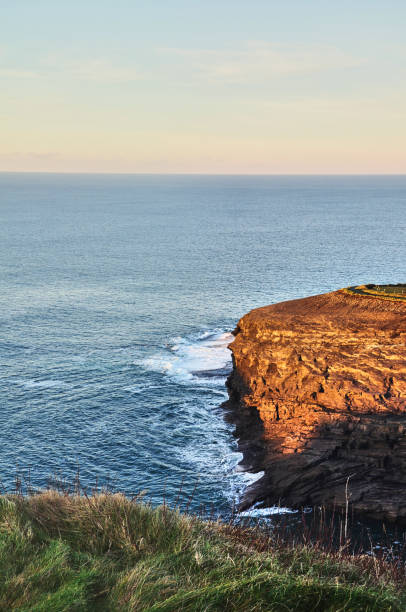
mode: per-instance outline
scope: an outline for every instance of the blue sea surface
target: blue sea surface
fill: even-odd
[[[16,469],[31,470],[31,482],[42,487],[54,472],[73,479],[79,465],[82,483],[89,486],[109,478],[114,486],[130,494],[146,489],[153,503],[176,500],[181,484],[184,496],[194,494],[191,508],[209,507],[226,516],[246,486],[258,476],[238,472],[239,455],[232,425],[225,422],[221,403],[227,398],[224,383],[231,364],[227,345],[238,319],[251,308],[362,283],[405,282],[406,177],[326,176],[179,176],[0,174],[0,347],[1,365],[0,398],[0,478],[5,488],[11,488]]]

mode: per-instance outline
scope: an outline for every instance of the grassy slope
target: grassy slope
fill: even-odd
[[[275,546],[258,535],[215,523],[209,523],[163,508],[153,509],[137,500],[131,501],[120,495],[71,496],[49,492],[30,497],[0,497],[0,610],[42,611],[83,610],[134,610],[138,611],[213,610],[259,611],[264,610],[331,611],[406,610],[406,590],[392,581],[390,572],[369,557],[350,558],[318,552],[305,547],[294,548]]]

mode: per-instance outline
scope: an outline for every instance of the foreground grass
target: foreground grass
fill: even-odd
[[[0,610],[41,611],[109,610],[130,611],[258,611],[387,611],[406,610],[406,589],[388,566],[366,556],[353,557],[323,553],[307,546],[282,546],[255,532],[200,520],[162,507],[154,509],[138,500],[131,501],[122,495],[102,494],[91,496],[65,495],[51,491],[29,497],[16,496],[0,497]]]

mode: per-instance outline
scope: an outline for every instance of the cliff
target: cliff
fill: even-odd
[[[354,288],[273,305],[253,310],[240,320],[231,346],[234,368],[228,382],[232,420],[236,422],[244,468],[253,471],[264,470],[265,475],[246,492],[243,508],[260,501],[265,506],[279,503],[294,507],[319,505],[344,507],[346,502],[346,482],[353,510],[377,518],[406,521],[406,300],[388,299]]]

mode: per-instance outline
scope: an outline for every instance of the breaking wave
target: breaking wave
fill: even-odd
[[[190,383],[195,382],[217,386],[223,386],[225,379],[232,369],[231,353],[227,347],[233,341],[233,335],[229,332],[215,330],[185,337],[176,337],[164,347],[162,351],[142,361],[142,365],[147,369],[164,373],[178,382]]]

